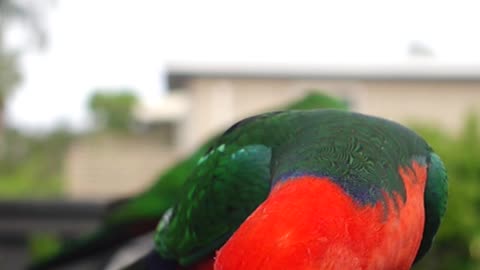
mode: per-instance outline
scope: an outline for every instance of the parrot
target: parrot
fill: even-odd
[[[152,185],[144,191],[130,198],[116,200],[109,203],[102,223],[96,231],[77,240],[66,242],[56,253],[33,262],[28,268],[32,270],[50,269],[69,264],[103,253],[112,253],[119,247],[136,237],[155,231],[158,221],[169,207],[174,204],[183,184],[195,166],[197,161],[219,136],[215,135],[190,155],[162,173]],[[341,110],[348,110],[349,106],[346,101],[326,95],[315,89],[310,89],[303,97],[283,107],[284,110],[305,110],[323,108],[331,108]]]
[[[125,269],[130,270],[166,269],[215,270],[289,269],[294,270],[332,270],[355,269],[382,270],[386,269],[407,270],[424,256],[431,246],[447,207],[448,189],[447,172],[441,159],[423,139],[411,130],[390,120],[358,113],[338,110],[293,110],[267,113],[244,119],[227,129],[198,160],[195,167],[185,183],[175,205],[167,210],[159,222],[154,238],[154,249],[145,256]]]

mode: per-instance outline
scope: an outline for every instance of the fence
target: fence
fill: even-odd
[[[24,269],[30,260],[29,239],[33,234],[44,233],[53,234],[64,239],[73,238],[93,230],[99,223],[106,208],[105,204],[94,202],[84,202],[78,201],[74,202],[64,201],[0,201],[0,269]],[[100,262],[93,260],[84,265],[76,267],[78,269],[98,269]]]

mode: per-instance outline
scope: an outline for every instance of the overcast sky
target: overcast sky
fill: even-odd
[[[408,46],[414,40],[430,48],[435,56],[432,62],[480,64],[479,5],[475,2],[447,1],[404,1],[282,1],[197,1],[87,0],[77,1],[58,0],[45,17],[49,43],[43,52],[30,52],[23,57],[24,82],[12,98],[8,108],[8,121],[17,126],[35,128],[46,128],[55,126],[59,121],[67,122],[76,127],[84,126],[86,122],[86,100],[93,89],[105,87],[129,87],[137,90],[145,101],[160,98],[165,86],[161,76],[167,62],[195,62],[295,64],[319,65],[360,63],[373,65],[380,63],[396,64],[408,61]],[[13,42],[21,39],[20,31],[11,31],[10,35]]]

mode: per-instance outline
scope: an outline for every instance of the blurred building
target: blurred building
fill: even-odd
[[[67,181],[65,189],[69,196],[76,199],[108,199],[126,196],[139,192],[144,189],[168,166],[179,159],[168,138],[159,132],[152,133],[143,133],[131,135],[123,134],[95,134],[78,139],[72,143],[67,154],[66,167],[65,171]]]
[[[101,143],[97,145],[91,141],[83,145],[77,145],[71,156],[68,177],[71,183],[71,193],[80,197],[98,195],[105,197],[123,195],[140,190],[153,180],[160,170],[190,152],[212,135],[238,120],[253,114],[277,108],[313,90],[319,91],[347,100],[354,111],[383,117],[404,123],[427,123],[444,128],[454,133],[459,130],[467,113],[471,111],[480,112],[480,69],[450,66],[437,66],[419,63],[417,65],[383,66],[338,66],[316,67],[280,66],[229,66],[180,64],[170,65],[167,70],[169,95],[157,104],[139,106],[136,111],[139,126],[143,128],[146,134],[158,134],[153,141],[136,138],[129,139],[137,142],[110,146],[112,153],[97,154],[89,153],[88,149],[101,149],[109,144]],[[116,160],[115,169],[108,168],[106,160]],[[104,184],[87,187],[104,180]],[[87,172],[89,167],[97,169]]]
[[[471,110],[480,111],[480,69],[465,67],[424,65],[426,64],[395,66],[347,66],[343,67],[247,66],[178,65],[168,67],[168,84],[171,94],[175,95],[181,93],[190,104],[178,119],[177,128],[178,150],[183,153],[189,152],[213,133],[242,118],[267,109],[272,109],[302,96],[307,92],[315,89],[348,100],[354,111],[383,117],[404,123],[419,122],[427,122],[451,130],[453,134],[461,127],[465,115]]]

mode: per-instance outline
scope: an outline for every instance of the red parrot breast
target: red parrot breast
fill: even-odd
[[[371,205],[361,205],[345,192],[341,187],[328,177],[304,176],[292,178],[275,186],[267,200],[258,207],[218,252],[214,266],[215,270],[251,270],[258,269],[323,270],[346,269],[383,270],[387,269],[404,270],[410,269],[418,250],[422,237],[424,226],[424,205],[423,201],[426,178],[426,167],[413,162],[411,166],[400,167],[398,171],[404,183],[406,194],[405,200],[395,192],[391,195],[384,193],[385,199]]]

